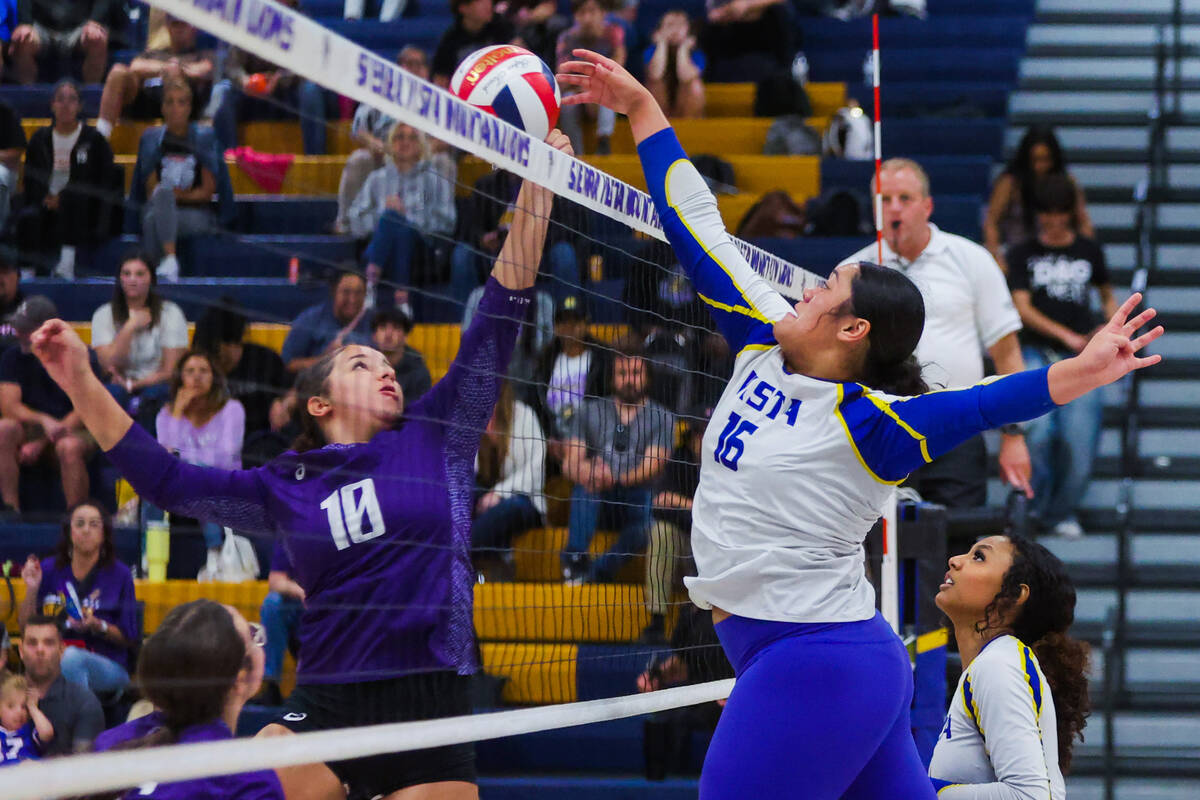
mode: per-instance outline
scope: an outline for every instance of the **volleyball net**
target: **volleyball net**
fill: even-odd
[[[692,570],[687,543],[688,509],[709,412],[725,385],[733,360],[667,244],[643,181],[627,126],[617,126],[613,157],[568,157],[284,6],[271,1],[155,0],[150,5],[344,98],[359,102],[422,134],[421,156],[438,188],[420,191],[421,204],[446,203],[456,219],[435,221],[434,208],[397,208],[365,214],[371,244],[352,270],[367,274],[374,315],[395,304],[403,310],[408,344],[420,352],[434,384],[447,372],[497,253],[507,252],[520,262],[526,242],[508,243],[520,180],[532,181],[555,194],[534,304],[522,327],[498,412],[481,431],[472,545],[454,544],[456,562],[473,570],[473,627],[481,680],[473,716],[366,727],[264,740],[181,746],[175,755],[101,754],[12,769],[6,797],[55,797],[200,776],[356,757],[527,733],[645,714],[722,699],[732,688],[729,669],[710,626],[694,619],[680,578]],[[258,618],[263,586],[171,582],[138,584],[148,634],[177,603],[203,596],[232,603],[251,620]],[[616,471],[655,462],[636,492],[592,491],[578,481],[571,448],[579,441]],[[822,277],[745,242],[734,240],[754,269],[787,297],[797,298]],[[639,400],[641,391],[662,412],[608,425],[587,406],[624,393]],[[330,193],[325,161],[297,159],[287,173],[285,190],[309,196]],[[247,279],[244,292],[231,285],[233,308],[260,322],[288,323],[289,315],[254,309],[248,298],[259,279]],[[281,245],[219,232],[275,263],[292,255]],[[225,306],[186,282],[163,292],[208,310]],[[350,523],[344,497],[340,516],[329,509],[332,533],[364,537],[367,522]],[[278,346],[279,327],[252,324],[249,338]],[[304,255],[304,268],[343,269],[341,258]],[[895,617],[895,580],[884,575],[883,608]],[[746,205],[722,203],[731,230]],[[437,547],[431,544],[378,539],[376,547]],[[365,476],[385,491],[404,491],[383,475]],[[524,493],[527,500],[485,520],[503,502]],[[640,382],[626,373],[631,359],[647,370]],[[321,679],[361,680],[376,676],[346,674]],[[350,505],[363,512],[365,497],[352,494]],[[434,488],[446,489],[443,478],[428,476]],[[286,398],[286,387],[264,387]],[[392,242],[386,257],[378,242]]]

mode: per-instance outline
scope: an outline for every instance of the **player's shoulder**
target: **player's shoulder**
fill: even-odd
[[[989,642],[976,657],[968,669],[972,679],[977,685],[992,680],[1007,680],[1015,676],[1036,676],[1040,671],[1036,656],[1032,648],[1013,635],[1003,635]]]

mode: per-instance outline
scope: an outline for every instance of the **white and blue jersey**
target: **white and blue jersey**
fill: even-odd
[[[13,732],[0,726],[0,766],[12,765],[24,760],[35,759],[41,759],[42,744],[33,722],[30,721],[18,730]]]
[[[990,641],[962,674],[928,770],[940,800],[1063,800],[1066,794],[1064,780],[1059,766],[1056,712],[1052,693],[1032,648],[1008,634]]]
[[[686,580],[693,602],[744,617],[787,622],[850,622],[870,619],[875,613],[874,593],[865,575],[862,542],[879,517],[892,489],[912,471],[982,431],[1043,414],[1052,409],[1046,370],[1019,373],[959,390],[935,392],[911,398],[888,395],[858,384],[820,380],[788,371],[772,325],[792,311],[790,304],[751,268],[724,229],[715,199],[669,128],[641,142],[639,150],[648,185],[673,248],[736,356],[733,376],[715,408],[705,436],[700,480],[693,507],[692,544],[698,575]]]

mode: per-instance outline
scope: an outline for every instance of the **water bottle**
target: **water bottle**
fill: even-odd
[[[145,558],[147,566],[147,577],[151,583],[160,583],[166,580],[167,565],[169,561],[170,537],[169,515],[163,512],[161,517],[148,519],[145,528]]]

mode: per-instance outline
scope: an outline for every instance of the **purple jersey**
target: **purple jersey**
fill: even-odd
[[[203,800],[234,797],[238,800],[283,800],[284,794],[278,778],[272,770],[259,771],[197,779],[173,783],[149,783],[132,789],[124,795],[124,800],[139,798],[155,798],[159,800]],[[95,751],[102,752],[132,740],[144,737],[164,725],[161,712],[152,713],[102,733],[95,742]],[[229,728],[220,720],[185,728],[178,736],[177,744],[228,740],[233,738]]]
[[[12,765],[24,760],[41,758],[41,741],[31,720],[14,733],[0,726],[0,766]]]
[[[475,456],[483,429],[491,416],[520,325],[531,302],[532,290],[509,291],[490,278],[478,311],[462,338],[458,355],[444,378],[409,408],[399,429],[378,433],[369,443],[328,446],[301,454],[287,453],[258,469],[229,471],[184,464],[135,425],[107,455],[143,498],[167,510],[241,530],[281,535],[292,566],[291,577],[305,589],[307,600],[301,621],[298,683],[350,683],[386,678],[417,671],[453,669],[467,675],[476,669],[472,613],[473,572],[470,557],[470,532]]]
[[[73,585],[83,607],[92,611],[96,617],[119,629],[127,642],[136,641],[139,636],[136,599],[133,580],[129,567],[116,560],[107,565],[99,565],[81,581],[75,577],[69,563],[60,567],[55,556],[41,561],[43,576],[39,591],[40,613],[57,617],[65,611],[68,594],[67,585]],[[87,649],[112,660],[129,670],[129,650],[98,634],[86,633],[77,628],[68,627],[64,637],[69,641],[81,641]]]
[[[269,570],[273,572],[283,572],[291,576],[293,571],[292,565],[286,549],[283,544],[282,539],[276,539],[271,558]]]

